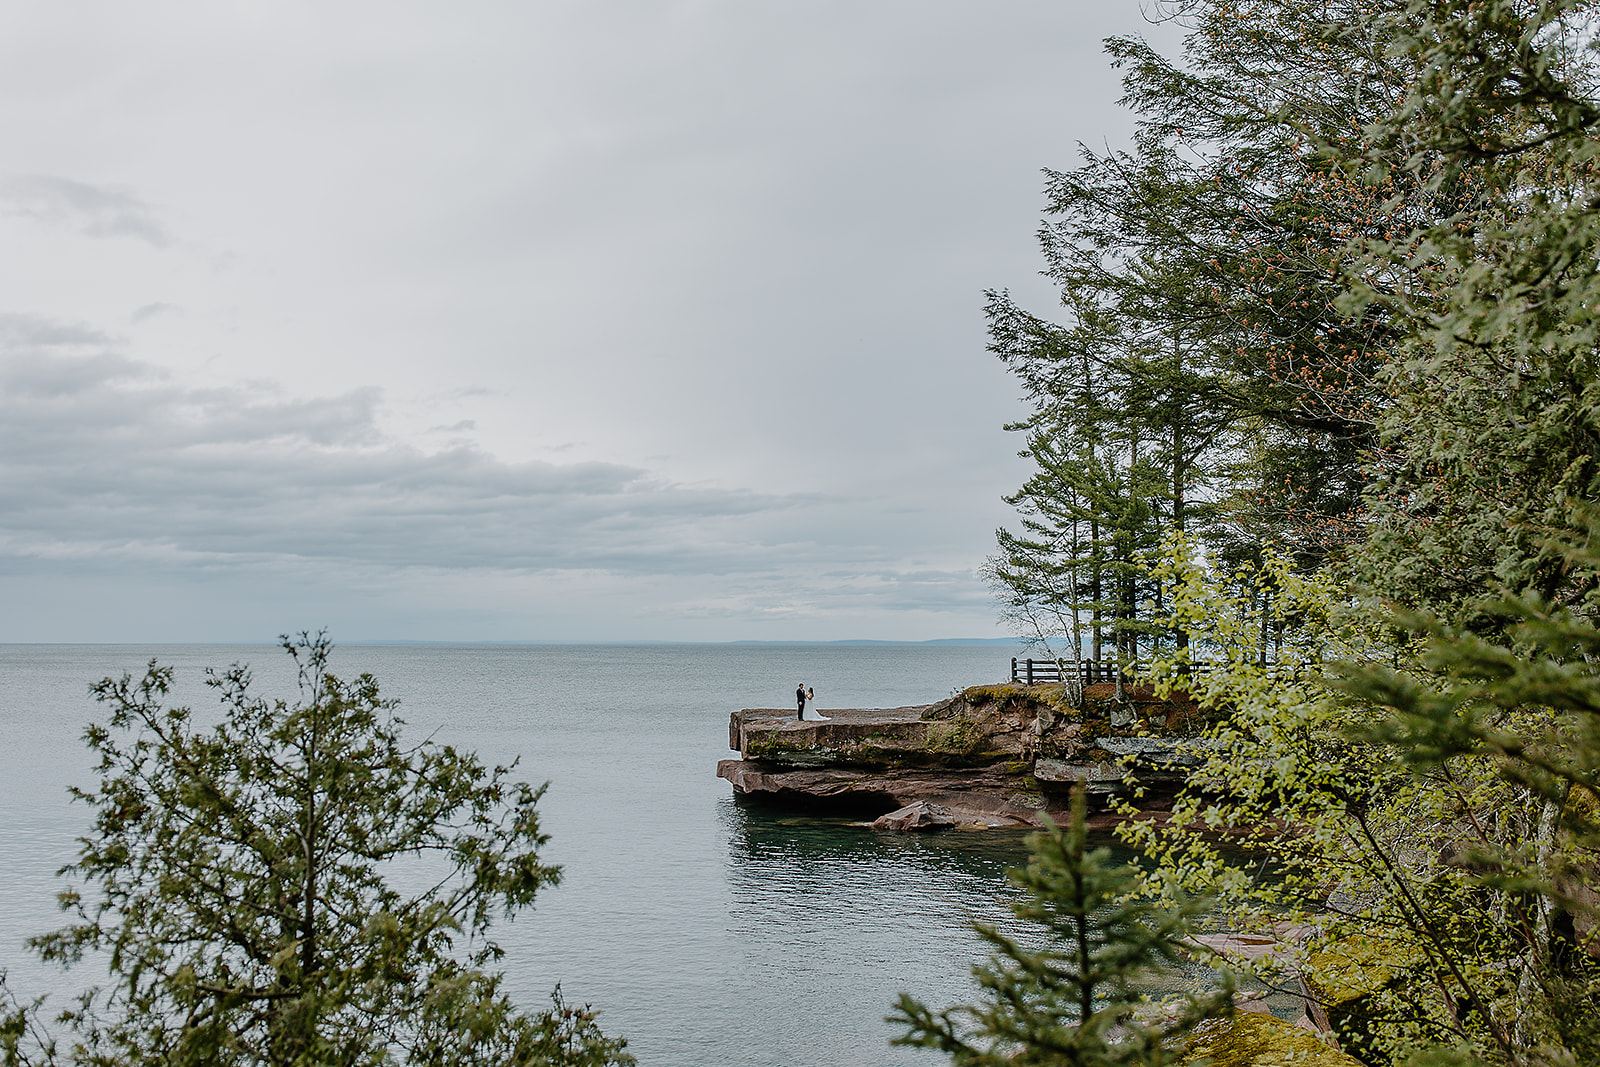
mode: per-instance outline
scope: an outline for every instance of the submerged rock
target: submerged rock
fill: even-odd
[[[881,816],[872,823],[873,829],[904,831],[921,831],[956,826],[960,821],[946,808],[920,801]]]

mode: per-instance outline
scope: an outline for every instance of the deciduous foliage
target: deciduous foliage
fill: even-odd
[[[173,671],[152,662],[143,678],[107,678],[92,688],[110,716],[85,734],[98,762],[99,785],[73,792],[95,815],[77,860],[62,870],[75,884],[60,897],[73,922],[31,942],[43,959],[108,971],[108,981],[59,1017],[68,1033],[53,1040],[39,1020],[40,1005],[10,1003],[0,1037],[6,1063],[151,1064],[628,1064],[623,1041],[604,1037],[590,1011],[567,1006],[556,992],[552,1009],[522,1014],[501,991],[491,920],[526,908],[560,873],[539,860],[538,789],[449,746],[403,744],[399,720],[370,674],[347,683],[329,672],[327,639],[305,635],[282,643],[298,667],[300,695],[295,703],[258,697],[242,665],[207,678],[222,705],[219,722],[167,702]]]
[[[1575,722],[1554,734],[1559,719],[1532,685],[1504,686],[1496,699],[1470,684],[1435,688],[1441,660],[1397,618],[1350,614],[1334,581],[1298,575],[1279,559],[1261,573],[1221,581],[1176,543],[1164,568],[1176,616],[1214,656],[1215,669],[1197,678],[1170,660],[1158,669],[1163,686],[1182,685],[1217,717],[1191,750],[1200,763],[1166,826],[1130,823],[1126,834],[1185,885],[1214,891],[1236,926],[1265,932],[1291,919],[1318,931],[1303,965],[1314,994],[1333,998],[1342,1042],[1372,1064],[1399,1062],[1422,1049],[1465,1049],[1491,1063],[1536,1063],[1552,1052],[1594,1050],[1577,1006],[1593,999],[1600,970],[1577,947],[1593,928],[1578,888],[1595,882],[1593,839],[1562,831],[1559,810],[1574,782],[1593,775],[1596,751],[1582,737],[1594,727]],[[1562,787],[1533,788],[1506,757],[1531,745],[1566,769]],[[1479,640],[1478,651],[1499,663],[1522,662],[1519,682],[1550,670]],[[1274,587],[1271,627],[1258,619],[1261,600],[1237,592],[1250,579]],[[1259,665],[1260,634],[1283,626],[1279,665]],[[1335,659],[1347,665],[1341,700],[1324,688],[1324,670]],[[1488,730],[1507,748],[1499,752],[1470,740],[1474,729]]]
[[[1453,963],[1460,976],[1447,988],[1457,999],[1447,1042],[1480,1062],[1600,1062],[1600,808],[1600,628],[1533,597],[1484,602],[1481,610],[1504,619],[1508,641],[1492,641],[1429,616],[1395,616],[1391,620],[1426,639],[1421,673],[1403,672],[1371,665],[1346,668],[1338,687],[1360,704],[1390,711],[1367,735],[1395,754],[1396,764],[1445,803],[1434,804],[1439,824],[1451,830],[1446,866],[1456,908],[1438,893],[1410,902],[1415,922],[1457,935],[1434,938],[1436,955]]]

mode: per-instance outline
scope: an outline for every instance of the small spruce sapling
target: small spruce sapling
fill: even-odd
[[[1193,950],[1183,939],[1205,902],[1192,900],[1173,908],[1159,907],[1141,894],[1143,875],[1132,865],[1113,865],[1108,848],[1088,849],[1084,795],[1081,784],[1074,797],[1070,824],[1066,829],[1047,822],[1046,830],[1030,837],[1031,862],[1009,875],[1025,895],[1012,906],[1018,918],[1040,926],[1048,936],[1046,946],[1033,951],[989,925],[973,923],[975,931],[995,949],[989,961],[973,969],[984,1001],[935,1012],[908,994],[902,994],[889,1021],[907,1028],[894,1044],[939,1049],[959,1067],[994,1067],[1134,1065],[1157,1067],[1182,1060],[1182,1037],[1202,1020],[1227,1013],[1232,1009],[1232,979],[1224,973],[1220,990],[1206,997],[1186,996],[1159,1024],[1140,1020],[1134,1010],[1146,1001],[1137,988],[1153,969],[1178,962]]]

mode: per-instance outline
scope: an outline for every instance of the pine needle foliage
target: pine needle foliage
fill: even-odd
[[[220,722],[203,728],[189,708],[168,704],[174,671],[152,662],[142,678],[106,678],[91,689],[111,715],[85,732],[97,760],[98,786],[72,791],[95,815],[59,900],[70,925],[29,942],[44,960],[106,969],[107,985],[89,989],[55,1019],[67,1032],[57,1037],[43,1019],[44,1005],[0,988],[0,1061],[8,1067],[62,1063],[98,1067],[139,1064],[310,1067],[416,1064],[631,1065],[622,1040],[604,1037],[590,1010],[566,1005],[557,988],[550,1010],[523,1014],[502,992],[491,919],[525,909],[560,873],[537,856],[546,841],[534,807],[543,789],[509,779],[513,766],[488,767],[451,746],[404,744],[400,720],[370,674],[346,683],[329,672],[326,636],[304,634],[281,642],[298,667],[298,701],[259,698],[245,666],[207,676],[221,703]]]
[[[1033,950],[989,925],[974,922],[974,929],[994,949],[990,959],[973,970],[983,1001],[937,1012],[904,993],[889,1021],[907,1028],[894,1044],[936,1049],[949,1055],[956,1067],[1107,1067],[1126,1064],[1156,1067],[1181,1061],[1181,1037],[1202,1020],[1231,1011],[1232,984],[1225,978],[1220,992],[1164,1006],[1166,1019],[1155,1024],[1135,1018],[1135,1010],[1147,1002],[1138,987],[1155,970],[1178,963],[1193,951],[1183,940],[1205,903],[1195,899],[1173,907],[1157,907],[1142,893],[1144,878],[1135,866],[1114,863],[1109,849],[1088,847],[1083,789],[1076,794],[1068,827],[1051,824],[1030,838],[1031,861],[1009,875],[1024,895],[1012,906],[1017,918],[1041,928],[1046,945]]]

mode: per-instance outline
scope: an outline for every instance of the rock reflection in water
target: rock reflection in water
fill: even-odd
[[[740,958],[727,962],[753,1000],[743,1008],[758,1023],[765,1047],[752,1050],[755,1063],[913,1064],[946,1062],[939,1055],[888,1046],[896,1031],[884,1021],[900,991],[910,991],[932,1003],[953,1003],[971,996],[971,967],[985,949],[968,924],[972,919],[1014,928],[1006,870],[1026,860],[1025,833],[1000,832],[905,835],[878,833],[847,821],[799,817],[739,802],[723,808],[728,830],[729,924]]]

